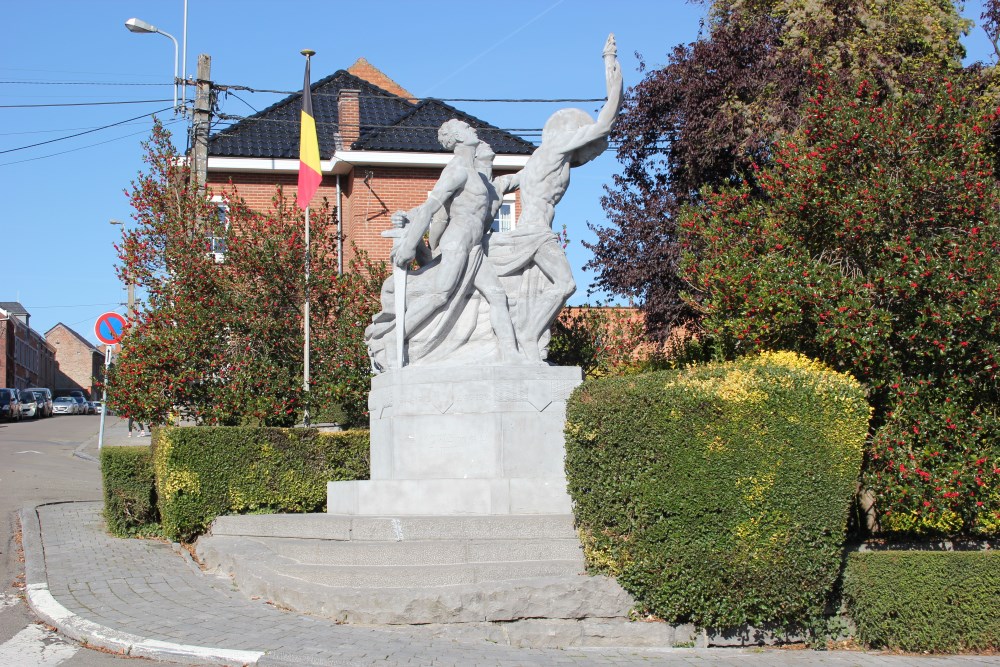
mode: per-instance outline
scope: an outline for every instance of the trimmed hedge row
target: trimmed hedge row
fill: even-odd
[[[109,531],[116,536],[126,537],[159,533],[159,517],[155,487],[155,479],[150,446],[132,446],[128,447],[104,447],[100,455],[104,500],[104,515]]]
[[[590,569],[615,576],[647,612],[672,622],[692,622],[708,628],[729,628],[741,625],[795,627],[823,616],[840,572],[848,511],[857,483],[870,411],[858,382],[795,353],[766,353],[759,357],[635,376],[587,381],[573,393],[567,408],[567,476]]]
[[[153,461],[163,532],[169,539],[189,541],[205,530],[217,515],[228,513],[269,512],[315,512],[325,509],[327,481],[367,479],[369,472],[369,431],[319,432],[314,429],[249,428],[243,427],[159,428],[153,438]]]
[[[892,551],[850,553],[844,575],[844,594],[849,614],[857,625],[857,637],[869,646],[916,652],[956,652],[966,650],[994,650],[1000,648],[1000,553],[993,551],[959,552]]]

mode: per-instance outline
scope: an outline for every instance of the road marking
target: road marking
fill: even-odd
[[[15,595],[0,593],[0,611],[8,607],[12,607],[17,605],[21,601],[19,597]]]
[[[32,623],[5,643],[0,644],[0,664],[9,667],[55,667],[75,655],[79,649],[78,645],[68,643],[53,632],[48,630],[41,625]]]
[[[23,450],[25,451],[20,451],[16,453],[19,454],[28,454],[26,453],[42,454],[42,452],[34,450]]]

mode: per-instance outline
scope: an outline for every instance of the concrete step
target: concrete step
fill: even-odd
[[[261,598],[280,606],[342,622],[362,624],[403,624],[494,622],[533,618],[626,618],[634,601],[613,580],[581,574],[520,578],[527,574],[542,574],[550,565],[541,565],[535,571],[532,564],[521,564],[505,578],[501,569],[491,571],[499,580],[484,579],[474,566],[427,566],[420,568],[383,568],[383,572],[353,568],[299,565],[252,550],[229,556],[223,570],[229,572],[240,591],[247,596]],[[407,583],[405,587],[386,586],[379,576],[388,577],[392,583]],[[458,584],[445,584],[456,579],[456,569],[467,578]]]
[[[308,540],[289,538],[247,538],[259,542],[276,554],[304,564],[355,566],[400,566],[539,561],[565,561],[573,563],[577,571],[583,572],[584,564],[582,549],[577,539],[545,539],[537,538],[518,540],[509,539],[473,540],[457,539],[441,540],[371,541],[352,540],[348,541]],[[221,535],[209,539],[222,539]]]
[[[553,538],[577,539],[572,514],[507,515],[495,516],[414,516],[392,517],[353,516],[329,514],[268,514],[260,515],[219,516],[212,525],[211,535],[300,538],[304,539],[390,541],[440,539],[492,539]]]
[[[220,517],[196,546],[199,559],[207,569],[231,576],[241,592],[251,597],[262,597],[278,605],[340,621],[364,624],[408,624],[502,622],[524,619],[626,618],[634,601],[613,579],[585,575],[581,549],[569,515],[406,517],[349,517],[334,515],[257,515]]]
[[[419,543],[433,548],[408,550],[414,543],[391,545],[382,544],[381,561],[363,558],[366,545],[321,542],[307,550],[305,561],[288,554],[298,551],[293,547],[275,543],[283,540],[212,536],[199,540],[197,547],[198,556],[206,567],[233,574],[242,562],[253,560],[302,581],[318,585],[363,589],[425,587],[473,584],[486,581],[503,581],[542,577],[581,575],[583,571],[582,558],[556,558],[497,561],[483,560],[473,561],[450,558],[434,544]],[[344,559],[336,557],[343,552],[349,552]]]

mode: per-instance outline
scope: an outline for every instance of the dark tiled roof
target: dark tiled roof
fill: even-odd
[[[404,116],[398,119],[391,127],[370,129],[362,134],[353,147],[362,150],[445,152],[438,141],[437,132],[443,122],[455,118],[464,121],[476,129],[480,138],[490,144],[495,153],[502,154],[529,154],[535,149],[534,145],[440,101],[431,99],[417,104]]]
[[[23,305],[18,302],[0,302],[0,308],[13,315],[27,315],[29,314]]]
[[[439,101],[431,100],[416,104],[388,92],[344,70],[339,71],[311,85],[314,118],[316,122],[321,159],[329,159],[335,151],[335,137],[339,120],[337,101],[340,90],[358,90],[361,130],[359,139],[351,148],[362,150],[446,152],[436,140],[437,127],[448,118],[461,118],[478,130],[480,137],[490,143],[495,152],[503,154],[530,154],[536,146]],[[301,94],[297,93],[213,135],[209,141],[209,155],[223,157],[280,158],[298,159],[299,148]]]

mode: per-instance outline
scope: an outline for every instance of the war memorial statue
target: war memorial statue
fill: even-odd
[[[544,125],[541,142],[518,173],[493,178],[493,151],[468,124],[454,118],[443,123],[437,136],[443,147],[454,152],[424,204],[392,215],[393,227],[382,234],[393,238],[393,274],[382,287],[381,309],[365,332],[375,375],[369,397],[371,437],[371,479],[328,483],[328,513],[359,516],[569,514],[571,507],[564,471],[565,401],[583,378],[580,368],[549,366],[545,361],[550,328],[576,286],[564,250],[552,228],[556,207],[569,187],[571,169],[590,161],[607,148],[607,138],[623,101],[622,76],[613,34],[602,49],[607,99],[596,120],[580,109],[559,109]],[[512,231],[491,234],[490,228],[505,193],[519,190],[522,210]]]
[[[544,125],[541,143],[518,173],[492,180],[492,151],[468,125],[456,119],[445,122],[438,133],[441,145],[455,152],[425,203],[409,211],[394,214],[394,225],[406,224],[391,253],[396,276],[387,280],[382,296],[383,308],[365,333],[376,372],[400,367],[393,351],[399,347],[397,320],[402,321],[405,365],[490,363],[511,364],[543,362],[550,328],[576,286],[569,262],[552,227],[556,208],[569,186],[571,169],[589,162],[607,149],[607,137],[622,104],[622,76],[614,39],[610,35],[603,51],[607,99],[595,122],[584,110],[569,108],[556,111]],[[489,234],[490,225],[505,192],[520,189],[521,211],[514,229],[504,234]],[[407,274],[404,300],[397,293],[399,272],[407,271],[415,258],[420,268]],[[399,303],[406,303],[402,318],[397,311]],[[430,230],[430,244],[423,240]]]

